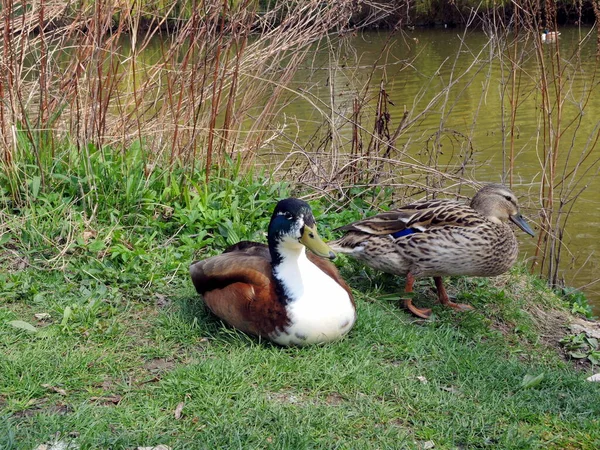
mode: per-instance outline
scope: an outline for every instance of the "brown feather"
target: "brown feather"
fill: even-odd
[[[516,196],[507,188],[501,185],[491,184],[480,189],[468,205],[451,200],[428,200],[420,201],[349,224],[338,229],[345,231],[343,237],[328,243],[334,251],[349,254],[374,268],[388,273],[407,276],[407,288],[411,289],[414,278],[430,276],[436,278],[440,302],[461,309],[465,306],[451,304],[443,288],[441,276],[495,276],[506,272],[518,258],[518,240],[508,223],[509,219],[527,233],[533,236],[533,232],[520,213]],[[409,305],[410,310],[423,318],[428,315]],[[408,228],[413,232],[398,233]]]
[[[284,305],[278,301],[270,263],[270,254],[268,258],[262,255],[263,249],[259,243],[258,246],[247,246],[242,249],[233,249],[229,248],[227,252],[195,263],[190,268],[190,274],[196,290],[200,293],[209,309],[218,317],[230,325],[247,333],[259,336],[267,336],[278,328],[284,327],[288,321]]]
[[[224,253],[192,264],[190,268],[190,274],[195,287],[212,313],[230,325],[252,335],[267,337],[273,332],[280,331],[289,324],[285,306],[278,298],[272,272],[270,251],[265,244],[247,241],[243,241],[226,249]],[[336,267],[330,262],[307,251],[308,258],[347,291],[354,306],[354,302],[350,288],[341,277]]]
[[[380,213],[372,217],[360,220],[336,229],[342,231],[355,231],[367,233],[373,235],[384,235],[396,233],[408,228],[416,228],[422,230],[438,227],[459,226],[463,228],[477,226],[481,223],[481,217],[476,211],[461,203],[449,200],[433,200],[429,201],[421,201],[410,204],[391,211]]]

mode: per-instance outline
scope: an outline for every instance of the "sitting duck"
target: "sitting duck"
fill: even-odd
[[[350,289],[340,275],[335,265],[328,260],[335,258],[335,254],[319,237],[311,208],[306,202],[292,197],[277,203],[268,227],[268,245],[255,242],[243,241],[228,248],[222,254],[195,262],[190,267],[190,273],[193,284],[209,309],[224,322],[248,334],[268,339],[282,346],[317,344],[333,341],[341,338],[349,332],[356,320],[355,303]],[[306,248],[310,249],[314,253],[307,253]]]

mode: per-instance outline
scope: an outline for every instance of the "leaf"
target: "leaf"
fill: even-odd
[[[594,365],[599,365],[600,363],[600,351],[594,351],[587,355],[587,356],[590,362]]]
[[[33,450],[78,450],[80,446],[78,446],[71,441],[57,440],[52,443],[48,444],[41,444]]]
[[[97,252],[104,249],[105,248],[105,244],[103,240],[101,239],[95,239],[89,243],[88,248],[91,252]]]
[[[600,373],[598,373],[586,378],[586,381],[595,382],[600,382]]]
[[[42,328],[38,330],[37,336],[41,338],[45,338],[53,336],[57,334],[56,328],[48,326]]]
[[[174,412],[174,416],[176,420],[179,420],[182,416],[182,411],[184,407],[184,402],[180,402],[176,407]]]
[[[33,198],[35,199],[38,197],[41,181],[41,177],[39,176],[34,176],[31,182],[31,189]]]
[[[91,230],[86,230],[82,233],[82,237],[85,244],[87,244],[92,240],[90,239],[95,238],[97,233],[95,231]]]
[[[119,404],[122,399],[121,395],[116,394],[116,395],[107,396],[103,397],[94,396],[89,399],[91,401],[95,402],[99,402],[105,405],[111,404],[115,404],[115,405]]]
[[[397,294],[385,294],[383,295],[378,295],[377,298],[380,301],[399,301],[401,297]],[[402,295],[402,299],[407,298],[405,299],[411,298],[413,297],[412,293],[403,293]]]
[[[67,392],[63,389],[49,384],[42,384],[41,386],[52,391],[57,393],[63,396],[67,396]]]
[[[543,381],[544,377],[544,373],[542,373],[536,376],[530,374],[526,374],[523,379],[520,386],[521,389],[526,389],[531,388],[537,386]]]
[[[11,233],[10,233],[7,232],[1,235],[0,236],[0,245],[2,245],[6,243],[10,240],[12,236]]]
[[[13,320],[13,321],[6,322],[13,327],[19,329],[25,330],[31,332],[35,333],[39,330],[36,327],[27,322],[20,320]]]
[[[42,321],[51,319],[51,315],[49,313],[45,313],[38,313],[34,314],[34,317],[38,320]]]
[[[70,306],[66,306],[63,312],[63,317],[61,322],[61,326],[65,326],[67,323],[69,319],[72,314],[72,309]]]
[[[574,358],[577,359],[582,359],[587,357],[587,354],[582,352],[569,352],[569,355]]]

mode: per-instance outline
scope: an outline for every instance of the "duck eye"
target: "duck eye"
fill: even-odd
[[[512,200],[511,196],[507,195],[504,197],[505,199],[512,202]]]

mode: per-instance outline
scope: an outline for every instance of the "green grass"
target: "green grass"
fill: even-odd
[[[214,254],[239,239],[262,239],[275,201],[292,192],[287,185],[272,183],[258,174],[241,176],[233,163],[206,187],[202,173],[173,171],[144,177],[142,159],[133,151],[126,161],[115,155],[91,158],[91,166],[72,164],[54,168],[53,181],[46,186],[0,179],[3,198],[0,263],[0,449],[32,449],[43,443],[72,442],[84,449],[124,449],[164,444],[176,449],[219,448],[421,448],[433,440],[436,449],[475,448],[600,448],[600,387],[583,381],[588,374],[576,371],[542,338],[543,320],[530,313],[533,307],[566,313],[558,297],[518,268],[501,279],[451,279],[448,291],[476,307],[476,312],[459,314],[434,306],[435,318],[423,324],[400,309],[395,298],[404,280],[372,271],[344,257],[339,258],[340,269],[355,291],[359,320],[348,337],[337,343],[306,348],[282,348],[246,336],[223,325],[205,310],[187,277],[190,261]],[[345,213],[323,215],[326,203],[313,203],[322,236],[331,237],[331,228],[358,217],[365,211],[359,199]],[[431,282],[423,279],[418,284],[418,304],[433,304]],[[34,325],[36,332],[14,327],[16,319]],[[178,405],[184,403],[179,419],[174,416]]]

